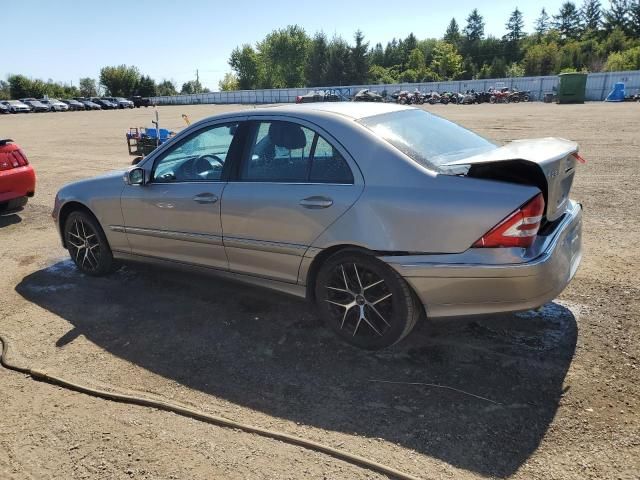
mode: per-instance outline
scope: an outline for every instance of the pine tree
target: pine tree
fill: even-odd
[[[599,0],[585,0],[580,12],[582,16],[582,23],[585,31],[596,31],[600,29],[602,22],[602,10],[601,5]]]
[[[535,31],[539,38],[540,37],[548,32],[550,24],[550,18],[546,11],[547,10],[543,7],[539,16],[535,23]]]
[[[607,31],[610,32],[617,28],[625,32],[630,32],[630,20],[629,18],[630,8],[628,0],[611,0],[611,6],[609,10],[605,12],[605,26]]]
[[[306,82],[308,86],[321,86],[326,84],[327,58],[327,53],[328,47],[326,37],[323,32],[318,32],[314,37],[311,44],[308,61],[305,70]]]
[[[636,0],[631,3],[629,9],[629,13],[631,22],[630,27],[630,31],[633,36],[640,39],[640,0]]]
[[[465,35],[469,41],[473,42],[481,40],[484,36],[484,28],[485,24],[483,18],[479,13],[477,9],[473,9],[473,10],[467,18],[467,25],[464,30]]]
[[[364,42],[364,34],[359,30],[357,30],[354,36],[355,42],[355,46],[351,48],[350,57],[350,79],[352,84],[362,84],[367,83],[367,80],[369,68],[369,61],[368,52],[369,44]]]
[[[461,36],[458,24],[454,17],[452,18],[446,31],[444,35],[443,40],[453,45],[458,45],[460,40]]]
[[[512,13],[506,25],[507,33],[505,36],[505,40],[512,42],[517,42],[522,39],[525,35],[524,30],[524,22],[522,14],[517,7]]]
[[[384,51],[381,43],[377,43],[370,53],[370,59],[372,65],[377,65],[384,66]]]
[[[575,39],[579,35],[581,28],[581,21],[578,9],[573,2],[564,2],[561,7],[558,15],[554,15],[554,26],[559,32],[564,39]]]

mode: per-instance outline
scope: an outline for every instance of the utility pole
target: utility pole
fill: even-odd
[[[196,90],[198,90],[194,93],[200,93],[200,87],[199,76],[199,72],[197,68],[196,71]]]

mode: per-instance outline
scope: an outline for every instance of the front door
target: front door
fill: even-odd
[[[121,195],[121,204],[127,237],[133,254],[148,256],[187,263],[226,269],[228,265],[223,244],[220,214],[221,199],[226,185],[223,173],[235,150],[235,134],[238,129],[238,121],[203,127],[177,143],[154,160],[150,174],[150,181],[144,185],[128,185]]]
[[[222,209],[222,222],[224,230],[224,241],[231,270],[296,283],[302,257],[314,240],[355,202],[364,187],[358,168],[351,168],[343,153],[312,127],[288,121],[273,120],[251,121],[247,136],[247,146],[237,172],[227,185],[223,194]]]

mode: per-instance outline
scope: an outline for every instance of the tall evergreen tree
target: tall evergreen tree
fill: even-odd
[[[581,20],[580,15],[575,3],[569,1],[562,4],[558,15],[554,15],[554,26],[559,32],[564,39],[575,39],[579,35],[581,28]]]
[[[609,10],[605,11],[605,27],[608,32],[610,32],[617,28],[625,32],[630,32],[630,20],[629,16],[630,10],[629,0],[611,0]]]
[[[348,84],[347,70],[348,68],[350,53],[348,44],[340,37],[334,37],[330,42],[328,46],[328,61],[327,66],[326,81],[328,85],[344,85]]]
[[[369,44],[364,42],[364,35],[361,30],[357,30],[354,36],[355,44],[351,49],[350,56],[350,79],[352,84],[366,84],[368,79],[369,63],[368,50]]]
[[[460,31],[459,26],[455,18],[452,18],[448,26],[444,35],[443,40],[453,45],[458,45],[461,38],[461,34]]]
[[[469,41],[477,41],[481,40],[484,36],[484,28],[485,24],[483,18],[479,13],[477,9],[473,9],[473,10],[467,18],[467,24],[464,30],[465,35]]]
[[[629,9],[630,21],[631,21],[630,30],[631,34],[638,39],[640,39],[640,0],[634,0],[630,5]]]
[[[599,0],[585,0],[580,12],[582,17],[582,24],[586,32],[587,31],[596,31],[600,29],[602,22],[602,10],[601,5]]]
[[[548,32],[550,25],[550,17],[547,13],[545,8],[543,7],[539,16],[535,23],[535,31],[539,38],[540,37]]]
[[[328,47],[326,36],[322,31],[315,34],[312,40],[309,53],[309,58],[305,70],[306,82],[308,86],[320,86],[325,85],[326,80]]]
[[[504,48],[506,57],[509,62],[514,62],[520,60],[520,42],[525,35],[524,28],[524,21],[523,16],[517,6],[510,16],[506,26],[507,32],[503,39],[505,42]],[[501,67],[504,72],[506,65],[504,65]],[[491,68],[495,71],[493,63]]]
[[[525,35],[524,28],[524,21],[523,16],[521,11],[516,7],[510,16],[508,21],[506,25],[507,32],[505,36],[505,40],[512,42],[517,42],[522,39]]]
[[[384,66],[384,51],[381,43],[377,43],[370,53],[370,60],[372,65],[377,65]]]

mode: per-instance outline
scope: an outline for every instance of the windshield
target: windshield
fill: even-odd
[[[496,145],[476,134],[454,123],[419,109],[410,109],[360,119],[360,123],[394,146],[421,165],[437,171],[438,167],[450,162],[495,149]]]

